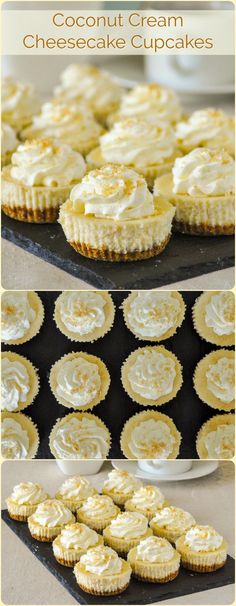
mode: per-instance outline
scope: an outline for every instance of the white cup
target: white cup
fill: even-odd
[[[61,471],[66,475],[92,475],[98,473],[102,466],[104,461],[102,460],[69,460],[61,459],[63,460],[58,459],[56,462]]]
[[[138,465],[140,469],[151,474],[156,477],[161,476],[175,475],[177,476],[188,471],[192,468],[192,460],[175,460],[171,461],[161,460],[154,459],[156,460],[139,460]]]
[[[170,86],[179,92],[194,93],[220,92],[220,89],[234,89],[234,56],[202,55],[203,56],[180,55],[161,55],[157,56],[149,55],[145,57],[145,74],[148,80],[155,81],[164,86]]]

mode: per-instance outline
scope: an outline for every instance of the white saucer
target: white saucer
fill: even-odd
[[[139,468],[136,461],[119,459],[112,459],[111,462],[114,468],[127,471],[140,478],[154,481],[156,480],[166,482],[172,481],[187,480],[193,479],[205,476],[210,474],[214,472],[217,468],[219,464],[217,461],[202,461],[197,460],[193,462],[192,468],[188,471],[184,473],[176,475],[169,475],[164,477],[163,474],[156,473],[155,475],[144,471]]]
[[[196,87],[186,90],[182,90],[176,89],[179,94],[188,95],[213,95],[228,95],[234,93],[234,84],[222,84],[215,86],[205,86],[203,91],[202,87],[194,88]],[[130,89],[135,87],[145,81],[143,80],[135,80],[118,76],[119,75],[115,75],[116,82],[125,88]]]

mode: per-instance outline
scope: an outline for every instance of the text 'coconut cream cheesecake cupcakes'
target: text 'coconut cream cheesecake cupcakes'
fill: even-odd
[[[176,159],[171,173],[157,178],[154,187],[154,194],[159,200],[171,202],[176,207],[174,226],[177,231],[194,235],[212,236],[221,235],[230,235],[234,233],[235,225],[235,163],[232,157],[226,152],[207,149],[197,148],[181,158]]]
[[[54,319],[59,330],[72,341],[85,342],[92,342],[104,336],[112,327],[114,321],[115,309],[112,299],[109,293],[105,291],[65,291],[60,294],[55,303]]]
[[[89,497],[77,510],[77,520],[80,522],[85,524],[97,532],[102,534],[102,532],[120,512],[119,507],[115,505],[113,501],[109,496],[105,495],[95,495]]]
[[[55,96],[61,100],[66,101],[79,101],[84,100],[97,119],[105,125],[108,115],[116,110],[124,93],[124,89],[115,81],[111,74],[92,65],[86,64],[70,64],[60,75],[61,84],[55,88]]]
[[[102,489],[102,493],[111,497],[115,504],[122,508],[127,500],[131,498],[134,492],[142,487],[142,482],[130,473],[124,470],[117,469],[113,469],[109,474],[103,485]]]
[[[227,414],[223,414],[214,416],[202,425],[198,433],[196,444],[197,453],[200,459],[232,459],[235,454],[235,415],[231,413]]]
[[[86,554],[82,555],[79,562],[75,566],[74,571],[77,582],[81,589],[87,593],[95,595],[110,596],[122,593],[129,585],[131,574],[131,568],[129,563],[118,557],[117,553],[111,548],[104,546],[99,546],[95,548],[89,549]]]
[[[11,412],[17,412],[24,409],[33,402],[39,390],[39,380],[37,371],[28,359],[11,351],[7,351],[1,353],[1,409]]]
[[[126,458],[131,459],[176,459],[179,453],[181,439],[181,435],[171,418],[166,415],[153,410],[149,410],[133,415],[125,424],[123,428],[120,441],[121,449]]]
[[[62,501],[74,514],[79,506],[80,507],[85,500],[90,496],[96,494],[97,492],[96,490],[86,478],[79,476],[75,476],[65,480],[56,493],[55,498]]]
[[[85,163],[83,157],[78,152],[74,151],[66,144],[56,140],[48,138],[29,141],[20,144],[11,159],[11,164],[3,168],[2,175],[2,209],[4,213],[12,218],[22,221],[33,223],[51,223],[57,220],[59,207],[68,198],[71,188],[80,181],[85,173]]]
[[[175,92],[171,89],[165,88],[156,83],[140,83],[125,95],[123,97],[118,112],[109,116],[108,123],[110,126],[121,119],[136,117],[147,120],[154,125],[159,125],[165,123],[175,124],[179,120],[181,119],[182,111],[179,100]]]
[[[110,432],[104,423],[95,415],[88,413],[82,413],[76,412],[65,416],[64,418],[58,420],[51,430],[49,441],[50,450],[55,458],[62,459],[103,459],[107,458],[109,452],[111,440]]]
[[[68,567],[73,567],[80,560],[81,556],[87,552],[89,548],[100,546],[98,545],[103,545],[103,540],[102,536],[97,534],[95,531],[83,524],[77,523],[69,524],[64,527],[59,535],[54,539],[52,547],[53,547],[53,553],[57,561],[61,564]]]
[[[212,572],[224,566],[227,558],[227,543],[219,533],[211,526],[196,525],[189,530],[183,535],[176,540],[176,548],[181,557],[181,564],[183,567],[196,572],[204,572],[202,573]]]
[[[6,291],[2,294],[1,301],[1,341],[7,345],[20,345],[28,341],[37,335],[40,329],[44,319],[44,309],[40,297],[33,291]]]
[[[36,510],[37,506],[42,502],[49,498],[49,496],[40,484],[29,482],[22,482],[14,487],[12,493],[6,500],[9,515],[12,519],[23,522],[27,520],[29,516],[33,514]]]
[[[165,583],[172,580],[178,576],[180,565],[180,556],[178,553],[166,539],[152,536],[141,541],[136,547],[132,548],[128,554],[127,560],[131,566],[133,575],[142,581],[156,583]]]
[[[235,405],[235,355],[234,351],[225,349],[221,349],[213,351],[200,360],[195,370],[194,377],[194,387],[200,399],[211,407],[225,411],[229,411],[233,409]]]
[[[180,508],[172,506],[168,506],[163,508],[156,512],[150,523],[150,526],[153,531],[154,535],[164,538],[174,544],[178,537],[182,535],[193,526],[195,526],[196,522],[193,516],[188,512]]]
[[[184,319],[185,313],[185,304],[182,296],[179,292],[171,291],[161,292],[160,291],[134,291],[124,300],[122,304],[124,319],[126,326],[133,333],[135,337],[141,340],[156,341],[156,342],[164,340],[174,335],[176,331],[181,325]]]
[[[2,84],[2,104],[1,109],[2,117],[2,121],[7,123],[11,126],[18,132],[27,125],[31,123],[32,117],[40,110],[40,104],[37,93],[32,85],[23,83],[13,79],[11,76],[3,77]]]
[[[78,252],[84,256],[99,260],[112,261],[131,261],[153,257],[158,254],[166,247],[171,235],[172,222],[175,211],[174,206],[165,201],[158,201],[148,189],[145,179],[133,170],[125,166],[108,164],[102,168],[90,172],[83,178],[81,183],[72,189],[70,197],[60,208],[59,220],[69,244]]]
[[[23,130],[20,135],[22,140],[26,140],[52,138],[58,139],[62,142],[68,145],[74,150],[84,155],[88,154],[92,149],[98,145],[99,137],[105,132],[101,126],[94,118],[92,113],[84,103],[78,104],[59,102],[56,100],[42,104],[41,113],[33,118],[32,125]]]
[[[175,355],[163,346],[148,346],[134,350],[123,363],[121,376],[123,387],[132,400],[143,406],[153,405],[159,406],[169,401],[174,398],[181,387],[182,383],[182,371],[180,362]]]
[[[219,346],[229,346],[234,345],[235,339],[235,298],[233,292],[227,291],[210,291],[202,293],[193,306],[193,321],[195,329],[202,338],[209,342]]]
[[[31,418],[20,412],[14,413],[4,411],[1,415],[1,449],[2,457],[6,459],[33,459],[36,455],[39,444],[39,436],[37,428]]]
[[[11,157],[13,153],[16,149],[19,143],[17,136],[15,131],[9,124],[2,122],[1,127],[1,167],[8,165],[11,161]]]
[[[94,149],[88,154],[87,159],[88,167],[91,169],[99,168],[109,162],[128,166],[145,177],[149,187],[152,188],[155,178],[159,176],[170,172],[176,157],[182,154],[177,148],[175,140],[174,131],[170,125],[166,124],[156,126],[146,121],[139,118],[127,118],[120,122],[115,123],[112,130],[102,136],[99,141],[99,146]]]
[[[177,123],[176,128],[176,140],[177,144],[184,153],[188,153],[194,149],[200,147],[211,149],[215,149],[220,151],[223,149],[233,156],[235,152],[235,143],[234,139],[235,123],[234,117],[227,114],[221,109],[210,108],[194,111],[187,120]]]
[[[51,368],[49,381],[52,392],[59,403],[68,408],[80,409],[84,410],[91,409],[105,399],[110,385],[110,376],[105,364],[101,359],[85,352],[72,352],[64,356],[55,363]]]
[[[138,512],[125,512],[119,514],[103,531],[104,542],[116,551],[120,556],[126,557],[130,549],[136,546],[143,539],[153,535],[152,531],[148,526],[148,520],[144,515]]]
[[[28,525],[31,536],[39,541],[46,542],[51,542],[59,535],[66,524],[75,522],[75,518],[70,509],[65,506],[62,502],[55,499],[48,499],[38,505],[35,512],[28,518]]]
[[[155,514],[157,510],[161,509],[168,504],[163,494],[160,489],[156,486],[150,485],[143,486],[136,491],[134,493],[130,499],[125,502],[125,511],[136,511],[144,514],[147,518],[150,521]]]

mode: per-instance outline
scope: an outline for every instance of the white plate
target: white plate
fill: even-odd
[[[187,472],[181,474],[175,475],[171,475],[163,477],[163,475],[157,473],[154,475],[144,471],[139,468],[136,461],[128,460],[116,459],[111,461],[113,468],[127,471],[140,478],[155,481],[155,480],[168,482],[171,481],[188,480],[205,476],[212,473],[216,470],[219,465],[217,461],[194,461],[191,469]]]

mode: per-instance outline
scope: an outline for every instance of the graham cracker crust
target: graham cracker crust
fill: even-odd
[[[55,536],[51,538],[45,537],[40,537],[36,534],[33,534],[31,531],[31,536],[35,539],[41,542],[53,542],[53,540],[57,537]]]
[[[145,582],[156,583],[165,583],[169,582],[177,577],[179,573],[179,570],[174,573],[169,574],[169,575],[164,578],[160,579],[154,579],[147,576],[142,576],[135,573],[132,573],[132,574],[137,580]]]
[[[90,246],[85,243],[75,242],[68,242],[79,254],[92,259],[101,261],[120,262],[136,261],[150,258],[155,256],[159,254],[164,250],[170,239],[171,234],[169,234],[167,238],[159,245],[154,246],[152,249],[141,251],[138,250],[130,252],[124,253],[120,253],[115,251],[111,251],[104,247],[101,249],[96,249]]]
[[[55,558],[57,561],[59,563],[64,566],[68,567],[73,568],[77,562],[78,561],[72,562],[70,563],[62,558],[59,557],[54,554]]]
[[[233,224],[228,225],[224,226],[212,226],[202,223],[198,225],[192,225],[188,223],[174,220],[174,230],[184,234],[206,236],[229,235],[233,235],[235,232],[235,225]]]
[[[202,573],[206,573],[213,572],[221,568],[225,565],[226,561],[225,559],[222,563],[213,565],[212,566],[196,565],[192,563],[186,562],[181,559],[181,565],[185,568],[189,570]]]
[[[21,515],[13,514],[8,511],[8,514],[11,519],[22,522],[27,522],[28,517],[23,515]]]
[[[59,210],[54,208],[44,209],[43,211],[37,210],[28,209],[25,207],[19,207],[17,206],[13,208],[2,204],[2,209],[5,214],[10,217],[16,220],[25,222],[34,223],[52,223],[56,222],[58,218]]]
[[[127,589],[127,588],[129,584],[128,582],[122,589],[116,591],[110,592],[100,592],[93,589],[93,590],[86,587],[79,583],[78,583],[80,588],[85,592],[89,594],[100,596],[107,596],[118,595]]]

